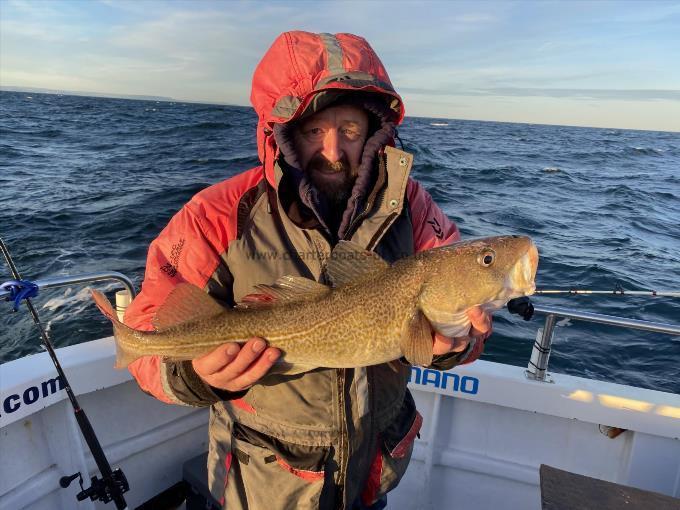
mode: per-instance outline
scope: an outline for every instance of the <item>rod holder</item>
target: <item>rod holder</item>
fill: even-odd
[[[124,315],[127,308],[130,304],[132,300],[132,296],[128,290],[121,290],[116,292],[115,297],[115,308],[118,319],[121,322],[123,322]]]
[[[552,380],[547,372],[556,321],[556,315],[548,314],[544,326],[538,329],[531,356],[527,369],[525,373],[528,378],[533,380],[545,382],[552,382]]]

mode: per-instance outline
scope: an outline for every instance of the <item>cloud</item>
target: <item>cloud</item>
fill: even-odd
[[[6,8],[11,9],[19,13],[35,18],[35,17],[52,16],[59,16],[60,10],[55,8],[55,5],[50,2],[39,2],[23,0],[6,0]]]
[[[499,87],[479,91],[481,95],[509,96],[518,97],[541,97],[564,98],[574,98],[616,100],[645,101],[661,100],[680,101],[680,90],[636,89],[579,89],[557,88],[529,88]]]
[[[434,111],[440,105],[495,115],[485,104],[562,104],[566,109],[604,102],[610,108],[626,102],[637,102],[643,110],[647,105],[658,115],[671,115],[660,107],[664,104],[677,105],[680,91],[680,67],[676,65],[678,50],[677,25],[680,4],[647,2],[643,13],[634,2],[580,2],[577,9],[570,2],[440,2],[328,1],[313,3],[302,1],[258,3],[247,1],[128,1],[102,0],[85,2],[1,0],[3,13],[0,19],[0,76],[5,85],[66,88],[123,94],[159,95],[191,100],[248,104],[252,71],[276,36],[286,30],[296,29],[318,32],[351,32],[364,36],[378,52],[398,90]],[[556,123],[571,113],[550,109]],[[519,105],[515,110],[505,109],[508,117],[524,110]]]
[[[407,115],[438,118],[480,120],[537,124],[555,124],[591,127],[599,127],[678,132],[680,128],[676,119],[680,117],[680,102],[665,100],[648,101],[610,100],[575,98],[488,96],[464,96],[440,97],[431,101],[423,96],[404,97]]]
[[[73,27],[61,26],[56,26],[49,30],[47,30],[44,24],[37,22],[30,22],[7,20],[2,23],[2,39],[6,41],[20,39],[30,41],[32,46],[42,43],[60,43],[69,40],[73,34]]]
[[[680,90],[638,89],[588,89],[566,88],[537,88],[503,87],[469,89],[452,87],[447,89],[431,89],[408,87],[401,87],[400,92],[428,96],[488,96],[511,97],[539,97],[612,100],[647,101],[661,100],[672,101],[680,101]]]

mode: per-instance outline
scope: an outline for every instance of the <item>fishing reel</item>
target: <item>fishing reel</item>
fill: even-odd
[[[516,298],[508,301],[507,306],[508,311],[512,314],[520,315],[525,321],[529,321],[533,317],[534,311],[534,307],[531,301],[526,295],[522,297]]]
[[[78,472],[72,475],[61,477],[59,482],[61,487],[68,488],[74,479],[78,478],[81,490],[76,497],[78,501],[83,501],[89,498],[93,501],[101,501],[108,504],[113,498],[113,491],[117,494],[121,495],[129,490],[129,485],[124,473],[118,468],[111,472],[111,479],[107,480],[99,478],[95,476],[91,477],[91,487],[84,489],[82,474]]]

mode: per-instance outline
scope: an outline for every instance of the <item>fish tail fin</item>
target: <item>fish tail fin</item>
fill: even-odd
[[[112,323],[116,348],[116,361],[115,368],[121,369],[126,367],[142,355],[131,349],[127,348],[121,340],[131,335],[134,330],[121,322],[118,318],[111,304],[104,294],[96,290],[91,289],[91,293],[96,305],[99,309]]]

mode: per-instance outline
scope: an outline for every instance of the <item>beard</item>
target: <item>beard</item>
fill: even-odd
[[[341,159],[335,162],[331,162],[322,155],[318,153],[310,160],[305,169],[305,172],[308,176],[313,184],[330,205],[335,206],[345,205],[350,195],[358,174],[358,167],[353,167],[344,155]]]

